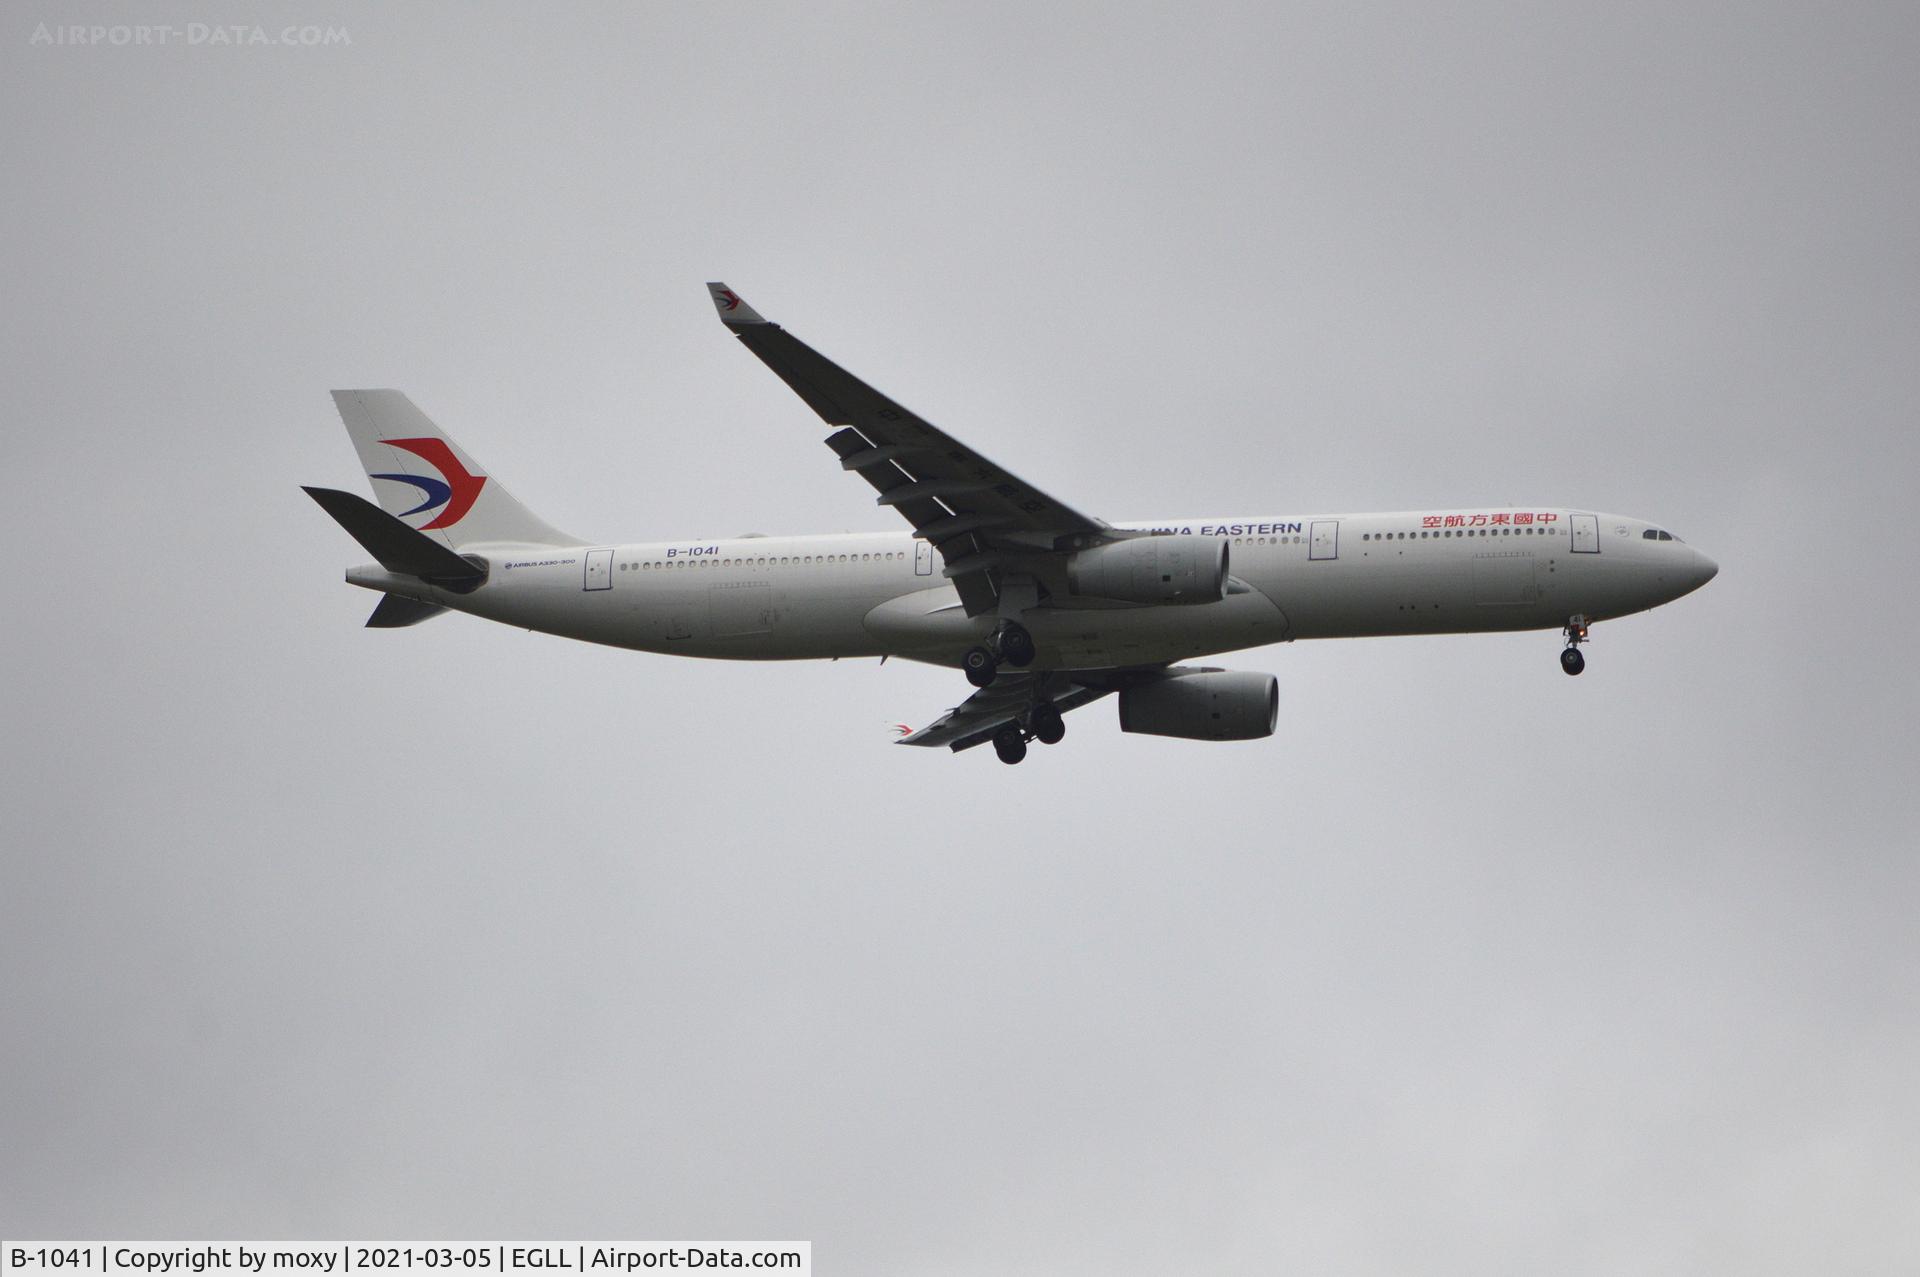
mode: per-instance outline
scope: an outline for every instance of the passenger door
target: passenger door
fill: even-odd
[[[583,589],[589,591],[610,589],[612,584],[611,566],[613,553],[613,549],[596,549],[586,552],[583,585]]]

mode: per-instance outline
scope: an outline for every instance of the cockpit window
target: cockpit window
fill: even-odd
[[[1676,541],[1680,539],[1663,530],[1649,528],[1643,532],[1643,539],[1666,541]]]

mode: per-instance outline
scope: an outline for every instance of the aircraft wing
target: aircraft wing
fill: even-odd
[[[1036,569],[1059,552],[1116,538],[1107,523],[1082,514],[1002,468],[850,374],[755,311],[725,284],[707,285],[723,323],[830,425],[840,427],[826,441],[840,458],[843,469],[856,472],[878,491],[877,504],[896,508],[915,529],[915,536],[932,543],[944,560],[943,575],[952,580],[969,616],[994,612],[1004,574]]]
[[[1000,727],[1018,717],[1039,701],[1049,699],[1063,713],[1100,699],[1112,690],[1111,686],[1094,686],[1076,681],[1073,671],[1037,671],[1004,668],[992,684],[980,690],[930,724],[899,739],[896,744],[923,746],[946,746],[957,752],[987,742]],[[1110,676],[1114,671],[1103,671],[1095,677]]]

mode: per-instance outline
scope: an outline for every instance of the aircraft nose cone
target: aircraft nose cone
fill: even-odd
[[[1695,560],[1693,578],[1690,589],[1698,589],[1713,579],[1719,571],[1719,565],[1709,557],[1696,550],[1694,554]]]

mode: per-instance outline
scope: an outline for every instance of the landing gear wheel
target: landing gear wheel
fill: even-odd
[[[1009,724],[996,732],[993,738],[993,744],[1000,761],[1010,765],[1020,763],[1027,754],[1026,738],[1017,725]]]
[[[985,647],[976,646],[967,650],[963,657],[963,669],[970,684],[977,688],[985,688],[993,682],[997,673],[997,663],[992,653]]]
[[[1064,738],[1065,726],[1062,714],[1056,706],[1049,702],[1035,706],[1028,717],[1028,726],[1035,739],[1046,745],[1057,744]]]
[[[1561,655],[1561,666],[1568,676],[1578,676],[1585,668],[1584,658],[1578,646],[1589,639],[1589,620],[1582,614],[1574,614],[1562,629],[1566,639],[1566,646]]]
[[[1000,658],[1016,668],[1023,668],[1031,664],[1036,656],[1036,645],[1030,633],[1023,626],[1009,621],[1001,630],[998,637],[998,649]]]

